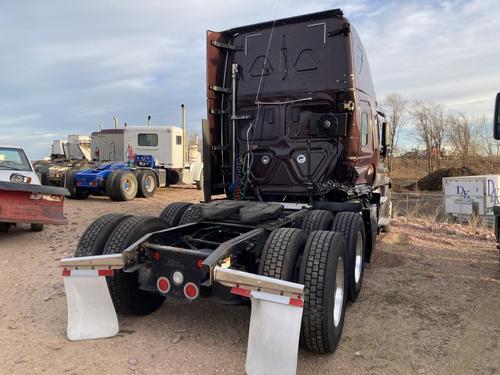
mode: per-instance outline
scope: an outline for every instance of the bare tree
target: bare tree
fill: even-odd
[[[426,148],[427,165],[429,174],[435,169],[440,167],[441,151],[443,145],[447,127],[447,122],[444,116],[444,106],[438,104],[415,101],[409,110],[409,111],[414,120],[419,139],[423,142]]]
[[[456,112],[458,113],[448,115],[447,122],[448,122],[450,131],[448,135],[449,140],[453,147],[455,152],[460,156],[462,162],[462,166],[467,166],[469,159],[469,157],[475,153],[476,149],[478,135],[480,130],[476,125],[474,121],[466,117],[466,115],[462,112]]]
[[[426,149],[428,172],[432,172],[432,165],[431,154],[429,151],[431,148],[431,143],[430,120],[430,116],[428,106],[424,103],[417,101],[412,106],[409,111],[415,122],[415,125],[420,139],[424,144]]]
[[[439,169],[441,166],[441,157],[442,147],[445,139],[445,135],[447,127],[446,119],[444,113],[444,106],[439,104],[430,104],[429,107],[430,118],[431,126],[430,131],[432,140],[431,144],[432,148],[432,156],[435,162],[436,169]]]
[[[477,118],[475,122],[478,129],[479,141],[482,153],[485,157],[488,163],[488,168],[490,173],[495,173],[495,162],[498,158],[500,153],[500,142],[496,140],[492,137],[491,131],[491,127],[487,123],[485,115]]]
[[[404,126],[407,107],[408,102],[401,95],[397,93],[392,93],[387,95],[383,103],[384,110],[390,123],[392,124],[392,130],[393,128],[391,143],[392,145],[389,157],[389,168],[392,169],[392,160],[393,152],[397,147],[399,137],[400,129]]]

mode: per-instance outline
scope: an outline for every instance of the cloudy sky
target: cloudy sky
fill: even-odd
[[[379,101],[389,92],[398,92],[408,99],[440,102],[453,110],[462,110],[471,116],[482,115],[492,117],[494,96],[500,89],[500,4],[498,0],[440,1],[390,1],[248,0],[216,1],[206,0],[160,1],[1,1],[0,9],[0,144],[24,145],[33,159],[48,155],[52,139],[64,138],[69,134],[89,134],[101,124],[111,128],[113,115],[117,115],[121,123],[144,124],[148,113],[152,115],[154,124],[180,124],[180,104],[185,103],[188,109],[188,126],[193,132],[200,129],[201,118],[206,117],[205,98],[205,33],[207,29],[220,30],[252,23],[334,8],[342,8],[361,36],[369,59]],[[411,142],[411,132],[406,134],[406,142]]]

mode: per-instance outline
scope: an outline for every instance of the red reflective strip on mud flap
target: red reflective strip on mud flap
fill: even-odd
[[[91,270],[90,269],[76,270],[75,270],[63,269],[62,274],[63,277],[80,276],[113,276],[115,270],[111,269]]]
[[[98,273],[99,276],[113,276],[114,270],[112,269],[106,269],[104,270],[99,270]]]
[[[231,293],[234,294],[239,295],[245,297],[250,297],[251,293],[251,290],[249,290],[237,287],[233,287],[231,290]]]
[[[249,298],[252,294],[252,290],[248,290],[243,288],[235,287],[231,288],[231,293],[234,294]],[[289,298],[288,304],[294,306],[299,307],[303,307],[303,299],[299,298]],[[280,296],[276,298],[284,298]],[[281,300],[280,303],[284,303]],[[279,301],[274,301],[277,302]]]
[[[299,307],[303,307],[303,300],[299,298],[290,298],[289,304],[295,306]]]

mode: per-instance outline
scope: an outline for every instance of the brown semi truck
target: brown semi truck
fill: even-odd
[[[226,30],[207,33],[207,120],[203,124],[204,156],[204,202],[197,204],[182,202],[167,205],[159,218],[111,214],[99,218],[84,232],[73,257],[61,261],[67,289],[69,314],[68,337],[78,339],[112,336],[118,329],[115,312],[123,314],[147,314],[160,307],[165,298],[179,298],[189,301],[211,296],[226,303],[252,302],[247,373],[287,373],[280,366],[296,363],[299,331],[306,347],[316,353],[334,352],[340,340],[347,301],[355,301],[361,289],[365,262],[370,260],[379,231],[388,228],[390,217],[390,181],[384,161],[390,146],[390,126],[378,108],[366,54],[357,33],[339,9]],[[113,302],[106,325],[103,313],[87,313],[94,302],[85,303],[85,296],[95,298],[99,277],[103,294],[98,303]],[[96,276],[86,284],[72,275],[83,271]]]

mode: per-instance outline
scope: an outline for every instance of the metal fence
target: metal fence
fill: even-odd
[[[437,221],[450,221],[462,223],[472,223],[493,226],[494,220],[494,215],[481,215],[477,201],[484,200],[484,196],[468,196],[466,201],[462,195],[445,195],[441,192],[431,193],[427,192],[423,193],[419,192],[404,192],[402,193],[391,193],[393,212],[396,215],[427,218]],[[453,214],[446,214],[445,209],[445,199],[452,198],[456,207],[458,207]]]

